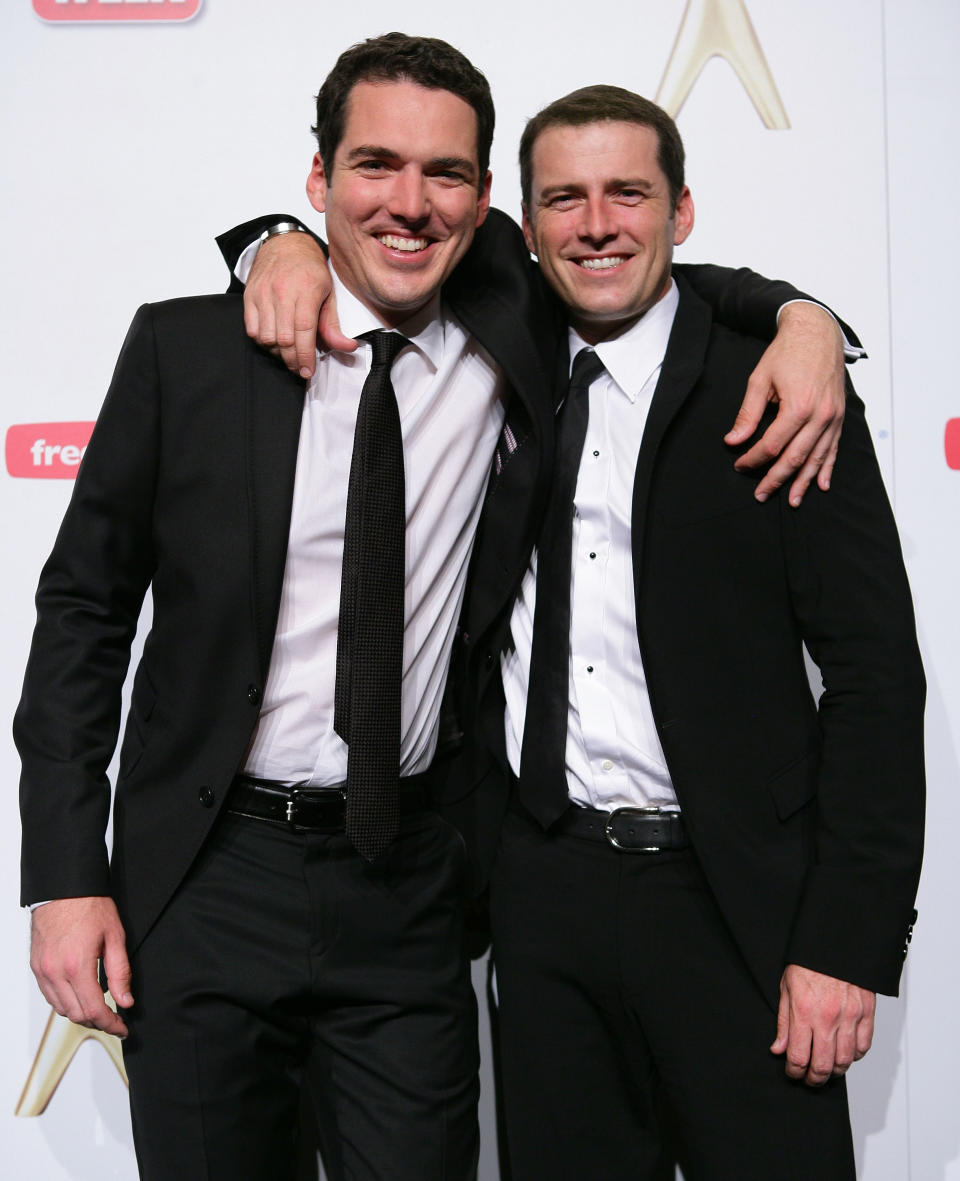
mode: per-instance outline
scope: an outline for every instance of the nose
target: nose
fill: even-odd
[[[611,238],[616,236],[617,229],[611,216],[611,212],[606,202],[602,197],[590,196],[584,203],[581,210],[581,219],[578,231],[581,239],[595,245],[599,245]]]
[[[388,202],[388,208],[390,215],[410,224],[421,223],[427,219],[430,213],[430,207],[423,172],[418,168],[407,166],[398,171],[392,181]]]

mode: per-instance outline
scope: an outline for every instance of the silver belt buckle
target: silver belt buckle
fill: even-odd
[[[661,846],[640,846],[636,847],[626,846],[619,843],[612,829],[614,818],[621,815],[662,815],[662,810],[659,806],[631,807],[620,807],[611,811],[605,823],[604,834],[609,843],[618,850],[629,853],[661,853]]]
[[[295,831],[302,831],[302,826],[298,823],[297,810],[301,800],[306,803],[331,803],[335,800],[345,803],[346,797],[345,787],[333,786],[326,788],[313,788],[302,784],[298,784],[290,789],[290,795],[286,802],[285,819],[288,825]]]

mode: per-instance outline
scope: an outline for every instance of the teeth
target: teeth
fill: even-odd
[[[423,238],[410,238],[389,234],[377,235],[379,241],[388,248],[408,252],[415,252],[423,250],[428,246],[428,241]]]
[[[625,260],[627,256],[609,256],[601,258],[583,259],[576,260],[578,265],[586,269],[594,270],[609,269],[621,265]]]

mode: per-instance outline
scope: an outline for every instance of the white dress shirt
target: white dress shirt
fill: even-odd
[[[676,807],[676,799],[653,718],[637,636],[631,531],[634,477],[647,414],[659,376],[678,302],[677,286],[673,283],[668,293],[622,334],[594,346],[606,369],[590,386],[588,427],[577,481],[572,541],[569,700],[566,752],[567,785],[572,802],[609,811],[624,806]],[[512,649],[501,660],[506,698],[506,747],[512,771],[519,774],[532,646],[536,590],[536,556],[534,552],[511,617]],[[568,331],[571,362],[586,344],[572,328]]]
[[[495,445],[504,420],[502,373],[492,358],[458,323],[438,296],[398,329],[413,345],[400,353],[392,368],[404,446],[406,515],[405,604],[401,720],[401,775],[409,775],[428,768],[436,747],[441,701],[476,528]],[[279,617],[259,722],[244,767],[248,774],[283,782],[325,786],[346,780],[347,747],[333,729],[337,634],[347,490],[360,392],[371,363],[371,346],[363,340],[355,354],[322,352],[305,398]],[[351,337],[384,325],[333,276],[341,327]]]

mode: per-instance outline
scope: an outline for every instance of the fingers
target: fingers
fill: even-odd
[[[731,429],[724,437],[724,442],[731,446],[736,446],[748,440],[758,428],[763,414],[773,394],[769,381],[758,366],[752,374],[747,385],[745,397]]]
[[[248,335],[264,348],[278,353],[287,368],[305,378],[310,377],[315,369],[316,345],[320,313],[333,288],[325,257],[316,242],[307,234],[290,234],[272,239],[260,247],[248,278],[244,294],[244,320]],[[338,341],[335,347],[341,347],[344,339],[336,329]]]
[[[99,956],[109,957],[108,974],[116,973],[116,987],[128,1005],[134,1002],[130,995],[129,966],[125,955],[123,930],[112,899],[96,897],[54,901],[37,908],[32,914],[31,951],[30,962],[42,994],[57,1012],[77,1024],[124,1037],[127,1033],[127,1025],[106,1003],[99,983],[97,969]]]
[[[875,995],[867,990],[832,977],[791,965],[785,971],[782,981],[777,1033],[771,1052],[785,1054],[785,1071],[788,1076],[812,1086],[823,1086],[831,1077],[845,1074],[851,1064],[866,1053],[872,1041],[875,1009]]]
[[[125,1038],[128,1031],[125,1023],[106,1003],[97,978],[97,959],[81,959],[68,956],[54,960],[41,958],[31,964],[42,994],[55,1011],[76,1024],[89,1028],[95,1028]]]
[[[777,417],[754,446],[735,461],[735,468],[739,471],[762,466],[775,460],[759,482],[754,494],[757,500],[763,502],[793,476],[788,498],[791,506],[798,507],[814,478],[825,492],[829,488],[842,422],[832,415],[820,415],[802,424],[781,407]],[[826,488],[820,482],[819,474],[827,463]]]
[[[740,471],[771,465],[758,484],[755,495],[761,503],[790,479],[789,503],[797,507],[815,478],[822,491],[829,489],[845,407],[843,348],[839,327],[823,309],[804,304],[792,304],[783,310],[779,334],[763,355],[748,382],[745,398],[732,430],[724,437],[730,446],[745,443],[756,430],[768,402],[779,401],[777,416],[762,436],[734,465]]]

